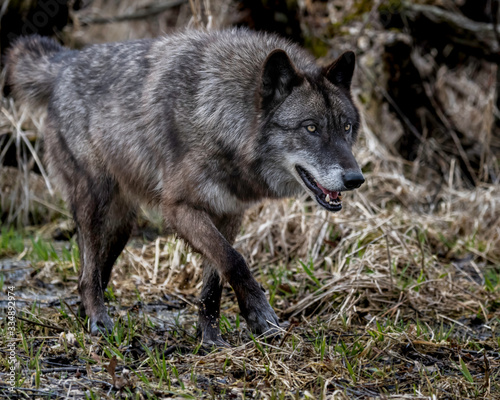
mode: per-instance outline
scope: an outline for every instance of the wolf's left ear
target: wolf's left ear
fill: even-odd
[[[291,92],[294,86],[298,85],[302,82],[302,78],[296,70],[292,62],[284,50],[276,49],[270,53],[264,62],[262,69],[261,84],[262,108],[269,109],[283,101]]]
[[[347,51],[340,56],[329,66],[324,69],[324,74],[329,81],[338,86],[346,89],[350,90],[351,83],[354,71],[355,65],[355,54],[351,51]]]

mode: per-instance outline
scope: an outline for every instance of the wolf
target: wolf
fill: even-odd
[[[244,258],[232,247],[246,209],[265,198],[278,199],[308,193],[320,207],[335,213],[343,208],[341,192],[358,188],[365,180],[352,152],[360,127],[360,116],[351,96],[351,83],[355,67],[355,54],[348,50],[326,68],[319,68],[313,56],[299,46],[275,35],[239,29],[216,31],[185,31],[158,38],[92,45],[77,51],[63,47],[54,40],[38,36],[20,38],[7,54],[7,78],[17,99],[48,109],[44,128],[45,158],[50,173],[58,182],[76,223],[80,258],[79,288],[83,311],[89,318],[91,334],[112,331],[113,323],[106,310],[103,295],[115,261],[127,243],[139,205],[145,203],[159,208],[166,224],[203,257],[203,285],[199,302],[198,333],[205,344],[226,345],[219,331],[220,301],[224,282],[229,283],[235,292],[241,313],[249,329],[257,334],[277,332],[279,321],[261,286],[254,278]]]

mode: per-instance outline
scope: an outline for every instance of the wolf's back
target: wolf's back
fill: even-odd
[[[52,39],[36,35],[27,37],[23,37],[17,40],[7,52],[7,82],[11,87],[15,97],[34,106],[46,106],[53,90],[56,78],[62,64],[64,57],[61,57],[62,52],[71,52]]]

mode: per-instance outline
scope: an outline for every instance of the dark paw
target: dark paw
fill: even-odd
[[[271,336],[281,332],[279,322],[279,320],[274,311],[267,301],[267,300],[264,301],[266,302],[259,307],[252,307],[248,313],[245,317],[247,324],[248,328],[255,334],[260,335]]]
[[[220,347],[230,347],[229,343],[226,342],[222,337],[220,333],[219,326],[218,322],[214,321],[204,321],[203,317],[200,317],[198,324],[197,335],[201,340],[203,346],[207,346],[209,347],[213,346]]]
[[[99,317],[90,319],[91,322],[90,327],[90,332],[93,336],[106,335],[111,334],[113,330],[114,324],[111,318],[106,313],[102,313]]]
[[[210,348],[215,346],[216,347],[229,348],[231,347],[229,343],[224,340],[221,336],[218,336],[218,337],[214,339],[204,338],[202,340],[202,344],[204,347],[208,347]]]

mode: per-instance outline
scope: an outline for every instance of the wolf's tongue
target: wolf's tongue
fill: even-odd
[[[338,192],[336,192],[330,191],[325,188],[322,186],[317,182],[315,182],[318,187],[322,190],[325,195],[329,195],[332,200],[337,198],[338,196]]]

